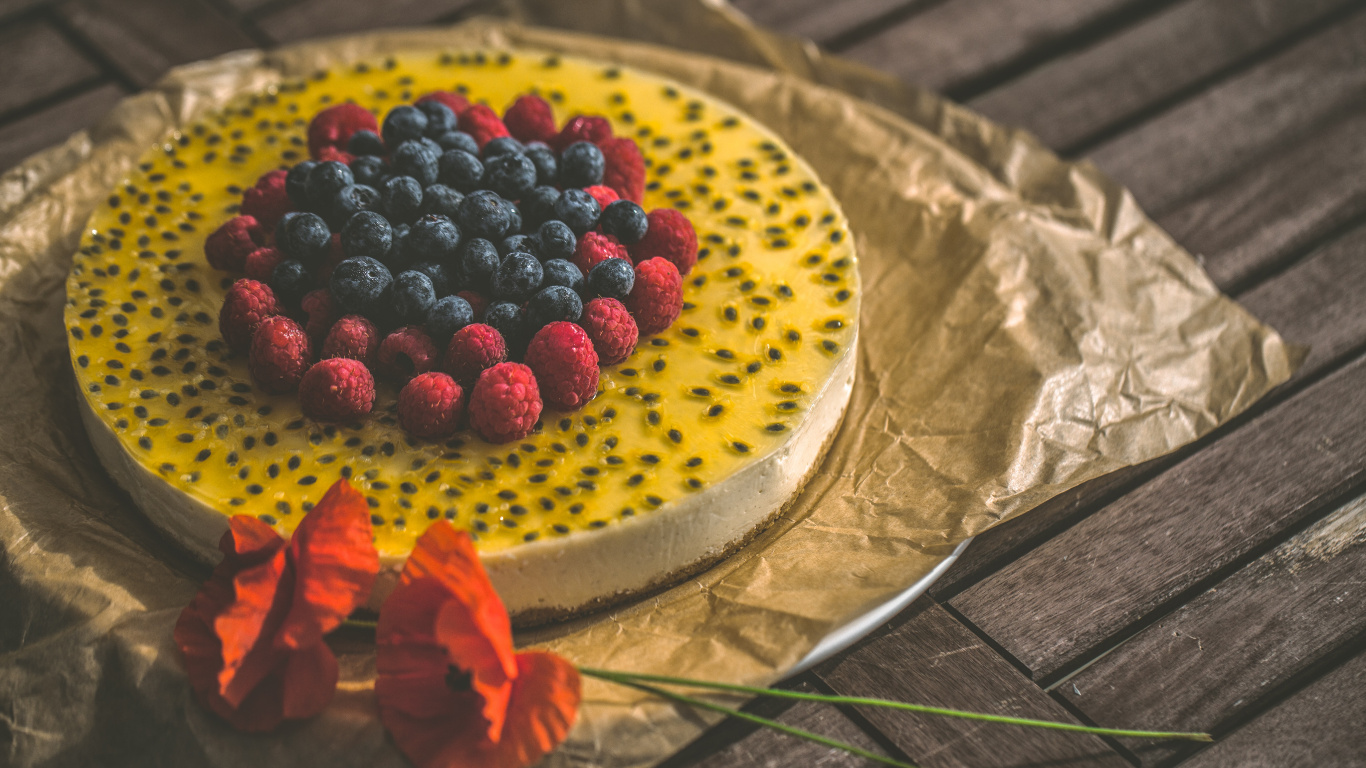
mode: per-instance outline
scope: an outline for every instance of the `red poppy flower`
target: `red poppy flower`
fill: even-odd
[[[574,666],[556,655],[540,652],[514,653],[507,611],[492,587],[467,534],[439,520],[419,540],[406,565],[397,586],[382,607],[377,630],[377,695],[381,719],[402,751],[421,768],[521,768],[536,762],[564,739],[575,719],[580,699],[580,678]]]
[[[177,621],[173,636],[183,655],[189,681],[201,703],[243,731],[270,731],[283,720],[314,716],[326,706],[335,691],[338,674],[337,660],[322,638],[367,599],[378,571],[378,556],[372,542],[368,508],[363,496],[342,479],[330,488],[319,503],[304,517],[288,544],[265,523],[249,516],[234,516],[219,545],[225,556]]]

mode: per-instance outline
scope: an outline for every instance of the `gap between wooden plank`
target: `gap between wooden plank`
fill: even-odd
[[[810,39],[830,50],[836,51],[886,26],[898,23],[944,0],[734,0],[733,5],[759,25],[790,35]]]

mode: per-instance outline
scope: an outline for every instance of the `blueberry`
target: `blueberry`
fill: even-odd
[[[448,131],[435,139],[444,151],[459,149],[477,157],[479,153],[479,147],[477,141],[470,135],[462,131]]]
[[[467,195],[460,205],[459,220],[462,231],[473,237],[478,237],[498,242],[509,230],[509,214],[502,199],[495,192],[480,190]]]
[[[348,142],[346,150],[350,154],[358,156],[381,156],[385,154],[385,147],[379,136],[375,132],[367,130],[359,130],[352,134]]]
[[[542,142],[532,142],[527,145],[525,154],[532,162],[536,169],[537,179],[536,184],[541,185],[553,185],[557,179],[559,162],[555,152]]]
[[[441,297],[452,294],[451,271],[447,266],[437,262],[422,262],[410,268],[416,271],[421,272],[429,277],[435,290],[436,296]]]
[[[432,214],[421,217],[412,226],[410,233],[404,242],[404,258],[409,262],[434,261],[442,263],[453,262],[458,253],[462,231],[446,216]]]
[[[308,203],[307,209],[316,212],[324,212],[330,207],[339,191],[345,187],[355,183],[354,176],[349,168],[345,164],[335,161],[328,161],[316,164],[309,172],[305,186]]]
[[[372,187],[360,184],[353,184],[345,187],[337,193],[329,212],[328,221],[333,227],[341,228],[355,214],[362,211],[369,211],[377,209],[381,204],[379,192]]]
[[[428,275],[416,270],[407,270],[394,277],[389,296],[398,324],[421,324],[425,322],[432,307],[437,299],[432,281]]]
[[[439,152],[419,141],[409,141],[401,144],[392,152],[390,160],[394,174],[410,176],[418,180],[423,187],[437,183]]]
[[[554,204],[554,217],[568,225],[575,235],[580,237],[595,226],[599,217],[600,209],[596,200],[590,194],[578,189],[565,189]]]
[[[438,162],[438,178],[442,184],[449,186],[467,194],[482,187],[485,171],[483,164],[475,155],[460,149],[452,149],[441,155]]]
[[[541,224],[537,236],[539,247],[537,254],[544,259],[558,259],[567,260],[571,258],[577,248],[577,239],[569,227],[564,222],[552,219]]]
[[[314,161],[306,160],[295,165],[288,172],[286,178],[286,191],[289,198],[296,207],[302,209],[307,208],[308,200],[306,188],[306,183],[311,170],[318,164]]]
[[[522,154],[526,153],[526,147],[517,139],[510,137],[497,137],[488,141],[482,149],[481,158],[486,162],[495,156],[507,154]]]
[[[624,245],[632,245],[640,241],[646,234],[648,227],[648,220],[643,208],[629,200],[617,200],[607,205],[600,215],[599,222],[604,233],[615,236]]]
[[[555,218],[554,205],[561,195],[560,191],[552,186],[537,186],[521,198],[520,205],[528,227],[538,227],[544,222]]]
[[[424,136],[428,123],[428,119],[425,113],[414,107],[406,105],[402,105],[391,110],[385,118],[381,131],[384,144],[389,147],[396,147],[405,141],[416,140]]]
[[[486,293],[492,283],[493,276],[502,260],[492,242],[481,238],[471,238],[465,242],[456,266],[456,283],[463,288]]]
[[[440,299],[434,304],[426,319],[426,329],[430,337],[437,343],[438,349],[443,349],[455,332],[474,322],[473,309],[466,299],[452,295]]]
[[[341,247],[347,258],[366,256],[380,260],[384,260],[394,244],[394,232],[388,220],[375,211],[363,211],[355,214],[347,221],[341,232]]]
[[[313,276],[301,261],[294,259],[288,259],[277,265],[269,281],[270,286],[282,308],[292,314],[300,305],[302,297],[315,287]]]
[[[349,166],[352,172],[356,183],[378,188],[382,183],[385,176],[389,174],[389,168],[381,157],[364,155],[355,159]]]
[[[434,184],[426,187],[423,192],[423,200],[419,211],[420,215],[438,214],[454,220],[458,217],[459,204],[463,201],[464,195],[452,188],[442,184]]]
[[[344,260],[334,268],[328,284],[334,299],[344,314],[370,314],[392,282],[390,270],[376,259],[363,256]]]
[[[501,256],[506,256],[511,253],[516,252],[528,253],[536,257],[538,249],[538,245],[535,241],[534,236],[519,234],[514,234],[501,241],[498,246],[498,251]]]
[[[276,239],[277,245],[286,256],[300,261],[307,265],[314,265],[321,261],[330,246],[331,231],[322,217],[312,213],[300,213],[282,221],[282,226],[277,228]]]
[[[550,259],[542,263],[544,276],[543,281],[543,286],[563,286],[571,289],[581,294],[585,284],[583,275],[580,269],[571,262],[561,259]]]
[[[531,190],[535,184],[537,176],[535,167],[525,155],[511,152],[485,158],[485,184],[496,193],[508,200],[518,199]]]
[[[582,314],[582,301],[578,294],[568,286],[552,285],[542,289],[531,298],[526,308],[526,330],[532,334],[549,323],[559,321],[577,322]]]
[[[601,151],[597,146],[589,142],[580,141],[572,144],[563,151],[559,165],[559,180],[562,187],[581,188],[600,184],[603,177],[605,161]]]
[[[510,353],[519,356],[524,349],[528,339],[525,330],[525,323],[521,309],[518,304],[507,302],[493,302],[485,310],[480,321],[496,329],[503,338]]]
[[[506,212],[508,219],[508,225],[505,234],[512,234],[522,232],[523,224],[523,218],[519,207],[513,202],[509,200],[503,200],[503,206]]]
[[[543,270],[540,263],[532,255],[524,253],[513,253],[505,257],[493,276],[492,287],[493,293],[496,298],[520,303],[533,294],[541,285],[543,278]]]
[[[426,116],[427,122],[424,135],[434,139],[456,129],[458,121],[454,112],[445,104],[434,100],[424,102],[414,105]]]
[[[417,218],[423,199],[423,187],[415,178],[404,176],[395,176],[385,183],[381,191],[381,197],[383,209],[392,223],[410,223]]]
[[[587,277],[587,290],[592,295],[600,297],[613,298],[624,301],[634,286],[634,268],[627,260],[616,258],[610,258],[592,267]]]

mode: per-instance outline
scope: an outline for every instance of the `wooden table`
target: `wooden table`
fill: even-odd
[[[1172,456],[1101,478],[980,537],[929,594],[849,652],[792,682],[798,688],[1115,726],[1211,730],[1218,738],[1212,746],[1115,740],[863,710],[756,704],[753,710],[923,765],[1210,766],[1366,765],[1366,300],[1366,2],[1345,0],[735,0],[759,22],[949,95],[1004,123],[1027,127],[1065,156],[1088,158],[1128,187],[1155,219],[1201,260],[1218,285],[1291,340],[1313,346],[1295,377],[1217,433]],[[171,65],[245,47],[383,25],[450,22],[482,8],[467,0],[0,0],[0,169],[88,124],[118,99],[151,83]],[[727,722],[666,763],[669,767],[859,765],[854,757]]]

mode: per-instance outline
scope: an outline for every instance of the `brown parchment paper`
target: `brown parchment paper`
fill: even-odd
[[[858,380],[849,413],[826,461],[789,513],[742,552],[689,582],[624,609],[523,636],[583,664],[757,683],[776,681],[826,633],[921,578],[962,540],[1090,478],[1172,451],[1229,419],[1290,375],[1299,355],[1217,290],[1194,261],[1143,215],[1128,193],[1085,164],[1062,163],[1030,138],[872,71],[821,55],[813,46],[765,34],[722,3],[524,0],[509,7],[524,22],[662,43],[671,49],[483,19],[447,29],[389,32],[234,55],[176,69],[152,91],[129,98],[98,124],[0,178],[0,763],[8,765],[398,766],[404,763],[375,720],[371,691],[373,653],[361,636],[334,639],[344,668],[341,690],[324,715],[265,737],[236,734],[192,703],[171,639],[171,626],[206,573],[161,540],[101,470],[80,427],[61,318],[66,272],[88,212],[160,135],[241,93],[321,67],[413,48],[532,47],[611,60],[672,77],[737,105],[777,132],[808,160],[839,197],[857,234],[864,288]],[[658,762],[716,720],[589,681],[579,724],[548,765],[638,766]]]

